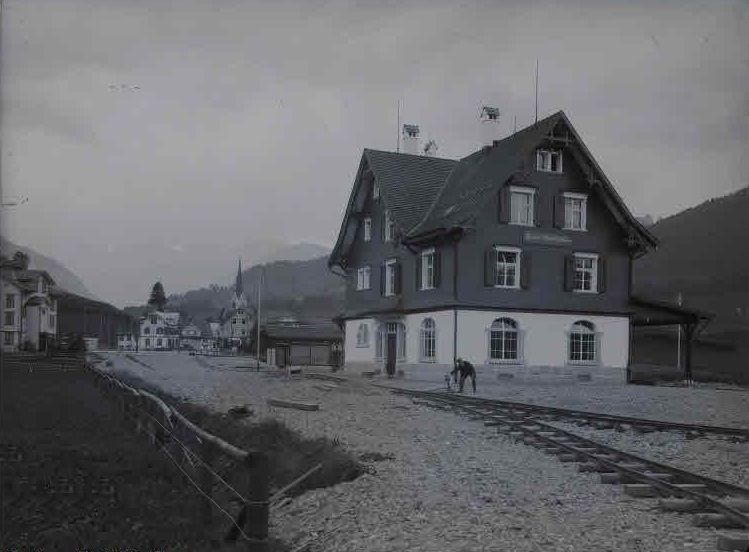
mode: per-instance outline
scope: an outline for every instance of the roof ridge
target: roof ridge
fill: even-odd
[[[387,150],[383,150],[374,148],[364,148],[363,151],[366,152],[374,152],[387,154],[392,155],[396,155],[412,157],[423,159],[428,159],[444,161],[448,161],[456,163],[460,161],[459,160],[446,157],[431,156],[427,155],[406,153],[407,152],[395,152]]]

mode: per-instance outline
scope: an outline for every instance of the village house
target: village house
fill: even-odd
[[[3,258],[0,270],[2,286],[0,288],[0,305],[2,305],[2,338],[0,342],[0,349],[4,352],[12,352],[20,350],[44,351],[57,335],[57,300],[52,291],[54,281],[46,271],[29,269],[29,258],[21,252],[16,252],[12,259]]]
[[[501,140],[497,139],[499,114],[495,108],[483,108],[481,118],[485,146],[458,161],[418,154],[418,127],[406,124],[402,140],[406,154],[364,149],[329,266],[347,278],[344,320],[346,366],[361,369],[384,368],[388,373],[441,374],[451,369],[456,358],[468,359],[481,373],[502,377],[524,377],[546,374],[624,379],[630,356],[630,337],[632,260],[656,246],[656,240],[632,215],[564,113],[560,111]]]
[[[179,348],[180,334],[180,316],[178,312],[171,312],[153,311],[144,316],[140,321],[140,331],[138,347],[139,351],[158,350],[171,350]]]

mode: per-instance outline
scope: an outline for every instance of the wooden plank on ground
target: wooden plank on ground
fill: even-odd
[[[313,403],[300,401],[296,401],[280,399],[268,399],[267,402],[268,405],[274,407],[294,409],[308,411],[319,411],[319,403]]]

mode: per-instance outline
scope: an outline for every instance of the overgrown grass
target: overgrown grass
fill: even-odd
[[[219,413],[197,404],[169,395],[144,381],[128,374],[117,374],[121,379],[136,387],[146,389],[157,395],[197,425],[230,443],[245,450],[257,450],[265,452],[269,458],[271,492],[280,489],[319,463],[322,467],[288,492],[286,496],[297,496],[311,489],[330,487],[339,483],[353,480],[365,472],[363,465],[341,447],[337,439],[307,438],[275,418],[256,419],[246,418],[239,420],[227,413]],[[222,477],[244,489],[247,485],[240,466],[225,459],[217,459],[217,465]]]

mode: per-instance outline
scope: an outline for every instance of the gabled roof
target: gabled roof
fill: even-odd
[[[329,265],[338,264],[353,240],[355,226],[349,223],[353,214],[362,207],[365,196],[360,190],[363,173],[369,168],[379,186],[385,207],[391,211],[395,224],[404,234],[404,242],[418,242],[426,237],[454,231],[471,224],[471,220],[512,176],[523,169],[523,162],[561,122],[571,135],[570,149],[574,158],[583,166],[593,193],[597,193],[612,214],[616,222],[625,229],[629,238],[637,243],[640,251],[657,246],[657,240],[630,212],[619,195],[591,155],[563,111],[558,112],[458,161],[446,159],[365,149],[362,158],[337,240],[329,259]]]
[[[404,242],[417,241],[418,237],[451,230],[470,223],[470,219],[481,209],[514,174],[522,170],[522,163],[552,132],[560,122],[572,136],[573,140],[570,149],[574,158],[589,169],[588,181],[612,213],[616,222],[626,230],[632,238],[638,241],[641,250],[657,246],[657,240],[632,214],[598,165],[562,110],[497,142],[462,159],[449,176],[423,221],[410,230]]]
[[[459,226],[485,205],[488,198],[516,171],[524,156],[534,149],[559,121],[561,111],[533,125],[525,128],[496,143],[491,147],[484,148],[460,160],[443,185],[423,221],[409,232],[409,237],[437,230]]]
[[[335,264],[343,252],[347,233],[356,230],[349,227],[350,218],[362,206],[366,195],[360,190],[363,173],[369,169],[380,189],[381,199],[385,207],[389,209],[397,227],[405,233],[423,218],[437,193],[456,164],[455,160],[369,149],[365,148],[343,219],[337,241],[329,258],[329,265]]]
[[[396,225],[405,232],[409,230],[422,219],[437,193],[442,187],[447,177],[457,163],[455,160],[433,157],[364,149],[364,155],[380,189],[385,205],[391,212]]]

